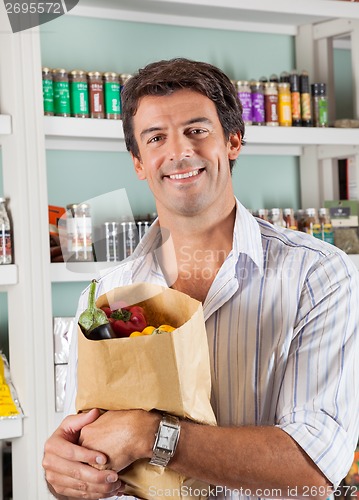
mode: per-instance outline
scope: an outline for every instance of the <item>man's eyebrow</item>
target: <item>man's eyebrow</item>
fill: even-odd
[[[212,122],[209,118],[201,116],[200,117],[196,117],[189,120],[184,123],[184,125],[191,125],[195,123],[203,123],[212,124]]]

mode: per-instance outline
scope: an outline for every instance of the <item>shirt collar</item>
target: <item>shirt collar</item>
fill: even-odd
[[[247,254],[259,269],[261,276],[263,273],[263,269],[264,265],[262,241],[260,228],[256,220],[242,204],[241,204],[236,197],[236,214],[233,241],[233,254],[235,262],[237,262],[241,253]]]
[[[233,249],[228,257],[236,266],[241,254],[245,254],[249,256],[254,263],[259,269],[261,276],[263,273],[263,265],[264,267],[262,242],[260,229],[256,220],[236,197],[236,213],[233,238]],[[129,259],[132,264],[132,271],[133,277],[141,275],[146,268],[148,273],[148,265],[151,269],[151,277],[163,285],[166,285],[160,266],[156,257],[156,251],[161,244],[161,232],[158,219],[157,218],[147,231],[137,246],[133,254]],[[144,258],[146,262],[144,266]],[[147,273],[146,278],[149,277]]]

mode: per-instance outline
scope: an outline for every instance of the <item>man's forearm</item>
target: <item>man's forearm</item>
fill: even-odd
[[[291,437],[279,428],[274,427],[256,427],[246,426],[234,428],[214,427],[204,426],[185,421],[182,425],[181,434],[175,457],[171,460],[169,467],[184,475],[197,478],[215,485],[221,485],[237,489],[248,489],[256,495],[255,491],[267,489],[280,492],[279,496],[292,496],[291,492],[296,491],[300,497],[303,487],[315,486],[320,496],[327,497],[330,490],[330,484],[312,461]]]

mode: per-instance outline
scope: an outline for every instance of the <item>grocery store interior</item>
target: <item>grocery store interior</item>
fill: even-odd
[[[44,85],[49,81],[54,91],[61,67],[69,82],[74,69],[87,79],[88,73],[115,73],[119,90],[128,76],[152,61],[181,57],[205,61],[220,67],[238,87],[245,82],[250,93],[252,81],[261,82],[261,92],[264,104],[269,80],[291,84],[293,76],[308,75],[310,84],[325,83],[325,94],[321,94],[327,114],[323,122],[315,123],[314,98],[312,94],[312,122],[309,126],[281,123],[280,112],[275,124],[265,117],[246,126],[245,144],[233,170],[234,191],[242,204],[255,215],[268,218],[280,215],[283,227],[290,212],[303,231],[309,231],[305,217],[312,217],[318,230],[314,237],[326,238],[346,251],[359,270],[359,3],[339,0],[307,0],[284,8],[281,0],[249,2],[231,0],[187,1],[121,0],[80,0],[74,8],[44,24],[13,33],[3,2],[0,8],[0,192],[8,218],[9,258],[0,262],[0,345],[5,371],[4,384],[8,384],[15,404],[10,416],[0,415],[1,461],[0,500],[44,500],[51,497],[47,490],[41,466],[44,441],[62,419],[63,394],[67,363],[66,352],[55,352],[76,312],[79,297],[95,272],[131,254],[144,231],[157,215],[154,200],[146,183],[138,181],[130,156],[125,147],[119,109],[109,111],[103,102],[103,118],[91,117],[93,102],[75,116],[73,96],[69,85],[69,111],[45,101]],[[82,204],[92,222],[92,240],[99,241],[98,260],[90,248],[91,257],[75,265],[66,262],[66,216]],[[106,255],[105,224],[117,220],[116,258]],[[51,238],[58,231],[63,255],[51,256]],[[346,222],[334,214],[337,207],[346,208]],[[327,218],[326,235],[320,223],[320,208]],[[95,211],[98,205],[108,207],[96,218]]]

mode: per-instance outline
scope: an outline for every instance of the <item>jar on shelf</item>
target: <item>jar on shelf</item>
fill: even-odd
[[[10,218],[7,210],[6,203],[6,199],[2,197],[0,199],[0,264],[12,264],[12,242],[11,229]]]
[[[322,240],[332,244],[334,245],[334,232],[329,212],[330,211],[326,208],[323,207],[319,209],[319,221],[321,226]]]
[[[279,126],[278,117],[278,93],[277,84],[274,82],[266,82],[264,85],[264,95],[265,117],[265,121],[267,126]]]
[[[92,71],[87,73],[88,80],[89,98],[90,117],[93,118],[100,118],[100,119],[105,117],[104,106],[103,78],[102,73],[97,71]]]
[[[283,228],[285,227],[285,223],[283,217],[283,213],[282,209],[278,208],[272,208],[270,211],[269,219],[272,224],[277,227],[281,227]]]
[[[71,113],[73,117],[84,118],[90,117],[89,116],[88,87],[87,76],[86,72],[82,70],[74,70],[70,72],[69,78],[70,92]]]
[[[293,70],[290,75],[290,82],[291,102],[292,126],[301,126],[301,114],[300,91],[300,80],[299,75],[296,70]]]
[[[120,87],[120,83],[119,74],[114,72],[106,72],[103,74],[104,84],[105,110],[105,117],[108,119],[121,119],[121,110]]]
[[[314,83],[311,87],[312,94],[313,110],[313,123],[314,127],[328,127],[328,102],[326,92],[326,83]]]
[[[285,223],[285,227],[289,229],[296,230],[298,230],[298,223],[296,218],[294,212],[293,208],[284,208],[283,211],[283,218]]]
[[[284,82],[280,82],[278,85],[278,106],[279,126],[291,126],[292,124],[291,96],[290,87],[290,83]]]
[[[238,97],[241,102],[242,106],[242,117],[245,124],[250,125],[252,124],[252,104],[251,89],[248,81],[244,80],[240,80],[235,82],[235,86],[237,91]]]
[[[265,121],[264,98],[264,88],[263,84],[259,81],[251,81],[250,86],[251,90],[252,108],[252,125],[265,125]]]
[[[304,229],[306,233],[310,234],[320,239],[321,239],[321,227],[320,225],[318,216],[317,211],[315,208],[307,208],[305,211],[304,225]]]
[[[70,102],[69,79],[67,71],[64,69],[52,69],[53,79],[54,101],[54,115],[59,116],[67,117],[71,116]]]
[[[92,238],[92,223],[90,210],[90,206],[84,202],[79,204],[73,204],[67,205],[67,217],[66,221],[67,239],[68,260],[74,262],[72,261],[84,262],[93,261]]]
[[[42,79],[43,101],[44,116],[54,116],[54,96],[53,81],[53,77],[52,70],[46,67],[42,67]]]
[[[257,214],[258,218],[263,219],[261,220],[269,221],[269,210],[264,208],[260,208],[259,210],[258,208],[258,212]]]

